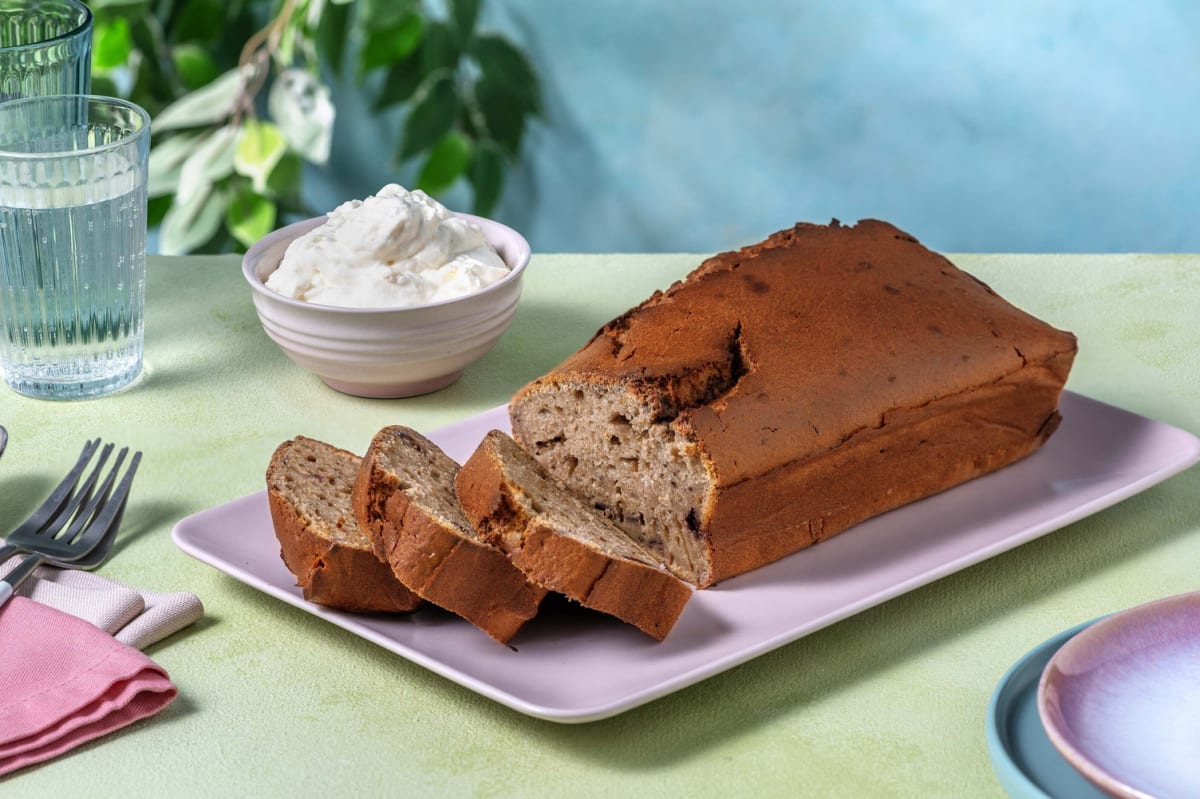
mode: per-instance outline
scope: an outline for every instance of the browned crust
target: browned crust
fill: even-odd
[[[546,589],[531,583],[500,550],[485,543],[463,537],[457,529],[434,518],[400,491],[395,477],[379,465],[375,456],[373,443],[364,459],[353,493],[353,504],[358,522],[373,540],[376,555],[386,563],[395,577],[424,599],[465,619],[501,643],[507,643],[525,622],[535,616]]]
[[[295,576],[306,600],[334,608],[351,611],[404,612],[416,609],[421,603],[421,599],[396,580],[389,569],[377,559],[371,551],[338,544],[313,532],[311,524],[277,488],[270,484],[268,491],[269,506],[275,532],[281,548],[281,557],[289,571]]]
[[[511,561],[532,580],[548,589],[561,593],[587,607],[615,616],[661,641],[668,635],[691,595],[688,587],[667,573],[643,564],[609,556],[533,519],[513,494],[514,488],[506,476],[503,466],[486,439],[457,474],[455,485],[463,509],[472,523],[492,541],[506,550]]]
[[[704,525],[712,553],[710,572],[702,587],[753,569],[841,532],[864,520],[993,471],[1030,455],[1043,444],[1061,421],[1056,408],[1059,384],[1031,369],[965,396],[945,400],[855,439],[832,452],[806,462],[791,463],[754,480],[720,488]]]
[[[696,530],[709,556],[709,569],[695,581],[701,588],[765,564],[877,514],[997,469],[1035,451],[1056,427],[1058,401],[1078,346],[1074,337],[1014,307],[981,282],[887,223],[867,219],[852,227],[799,224],[751,247],[709,258],[688,276],[604,326],[588,343],[551,372],[520,389],[510,405],[515,437],[524,447],[537,451],[522,435],[519,408],[542,388],[586,384],[627,390],[700,450],[712,484]]]

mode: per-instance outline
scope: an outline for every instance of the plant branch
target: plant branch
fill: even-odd
[[[268,78],[270,58],[277,52],[284,30],[294,11],[294,0],[284,0],[278,13],[267,24],[248,39],[242,49],[239,59],[239,68],[244,70],[248,67],[252,67],[253,73],[243,84],[240,97],[235,107],[234,124],[240,123],[243,116],[254,116],[254,100]]]

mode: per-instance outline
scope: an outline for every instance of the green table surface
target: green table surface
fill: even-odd
[[[169,534],[180,518],[262,489],[264,469],[276,444],[301,433],[361,452],[379,427],[398,422],[426,431],[506,402],[515,390],[575,350],[600,324],[691,270],[699,255],[538,255],[531,261],[519,314],[497,346],[451,387],[422,398],[368,401],[338,394],[286,359],[260,328],[236,256],[149,258],[145,373],[132,388],[100,400],[60,403],[30,400],[0,388],[0,419],[12,437],[0,464],[0,528],[8,529],[34,507],[68,466],[84,438],[98,436],[139,447],[146,455],[107,576],[149,589],[194,591],[206,606],[205,619],[148,650],[179,686],[178,700],[157,716],[0,781],[3,796],[681,796],[1002,797],[987,755],[983,724],[988,700],[1005,670],[1031,647],[1078,621],[1200,586],[1200,471],[1190,470],[1101,513],[871,609],[675,694],[605,721],[564,726],[522,716],[355,636],[255,590],[177,550]],[[1200,430],[1200,255],[980,255],[951,256],[1016,304],[1078,335],[1081,348],[1068,388],[1194,432]]]

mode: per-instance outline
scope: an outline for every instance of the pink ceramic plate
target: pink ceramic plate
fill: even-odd
[[[1113,796],[1139,798],[1200,797],[1200,591],[1153,601],[1103,619],[1070,639],[1048,662],[1038,686],[1038,711],[1050,740],[1068,762],[1093,783]]]
[[[526,625],[506,648],[456,617],[432,609],[394,618],[338,612],[305,602],[280,560],[264,491],[185,518],[172,531],[179,548],[244,582],[366,638],[475,691],[529,715],[561,722],[583,722],[611,716],[695,683],[879,603],[1012,548],[1107,507],[1173,475],[1200,459],[1200,441],[1188,432],[1067,392],[1062,400],[1063,425],[1040,452],[1001,471],[870,520],[827,541],[758,570],[696,593],[667,639],[661,643],[607,617],[573,608],[553,607]],[[502,406],[430,434],[453,457],[463,461],[490,428],[508,429],[507,410]]]

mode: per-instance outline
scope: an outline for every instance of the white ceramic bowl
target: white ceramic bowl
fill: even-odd
[[[521,294],[523,273],[532,252],[522,235],[498,222],[466,214],[457,214],[478,225],[512,271],[500,281],[466,297],[406,308],[346,308],[308,303],[283,296],[265,287],[265,280],[277,268],[289,242],[325,221],[325,216],[302,221],[273,232],[254,244],[243,257],[243,274],[253,290],[253,301],[264,330],[293,362],[321,377],[328,386],[347,394],[377,398],[407,397],[432,392],[457,381],[465,367],[489,351],[512,320]]]

